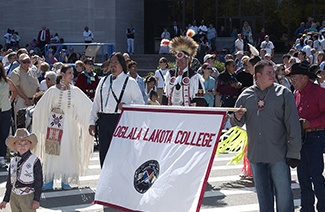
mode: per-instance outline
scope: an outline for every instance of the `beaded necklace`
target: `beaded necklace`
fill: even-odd
[[[68,90],[68,108],[70,108],[71,104],[71,89],[69,83],[67,86],[64,82],[64,80],[61,80],[60,83],[60,87],[59,102],[59,108],[61,108],[62,99],[63,93],[64,90]]]

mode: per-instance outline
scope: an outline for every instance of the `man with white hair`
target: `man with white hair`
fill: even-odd
[[[55,72],[53,71],[47,71],[45,74],[44,81],[43,79],[40,83],[39,90],[44,91],[44,93],[47,89],[56,84],[56,80],[57,76]]]

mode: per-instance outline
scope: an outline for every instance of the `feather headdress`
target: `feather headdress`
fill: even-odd
[[[162,39],[160,45],[161,46],[168,46],[170,42],[170,40],[166,39]]]
[[[198,47],[198,45],[191,37],[185,36],[179,36],[181,37],[176,37],[171,40],[169,44],[170,52],[177,57],[181,56],[181,53],[183,57],[184,55],[184,54],[189,57],[192,58],[196,55]]]
[[[249,43],[248,44],[249,48],[252,55],[257,56],[259,56],[259,52],[254,46]]]

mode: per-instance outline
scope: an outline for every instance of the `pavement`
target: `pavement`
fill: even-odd
[[[240,180],[239,174],[241,173],[242,164],[234,165],[226,165],[232,159],[233,153],[221,154],[215,158],[208,181],[205,192],[200,211],[205,212],[258,212],[258,204],[254,185],[251,180]],[[100,169],[98,152],[96,150],[91,157],[88,169],[85,176],[80,177],[80,186],[71,190],[62,190],[58,188],[52,191],[47,191],[42,193],[40,204],[41,204],[41,208],[36,211],[43,212],[62,211],[67,212],[71,211],[102,212],[120,212],[120,210],[92,204],[96,190],[96,188],[100,173]],[[292,169],[292,189],[294,194],[296,210],[297,212],[300,202],[300,190],[295,169]],[[7,175],[7,171],[0,171],[0,197],[2,200],[5,190],[5,186]],[[1,211],[10,212],[9,203],[6,209]],[[60,182],[55,182],[56,187],[60,185]]]

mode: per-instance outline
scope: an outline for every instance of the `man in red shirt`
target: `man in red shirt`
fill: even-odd
[[[290,80],[295,89],[294,96],[302,128],[305,132],[305,134],[301,151],[301,162],[297,168],[298,178],[301,190],[301,211],[315,211],[314,205],[316,196],[318,200],[316,205],[317,211],[325,211],[325,183],[324,176],[322,175],[324,168],[323,153],[325,146],[325,89],[314,83],[313,82],[316,77],[316,75],[308,71],[308,66],[298,63],[291,66]]]

